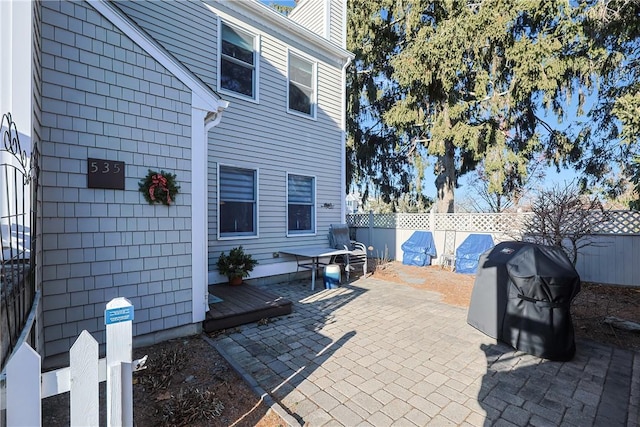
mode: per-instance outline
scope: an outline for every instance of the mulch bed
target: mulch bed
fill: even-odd
[[[608,316],[613,316],[640,324],[640,287],[630,287],[582,282],[581,290],[572,303],[572,318],[577,338],[585,338],[631,350],[640,351],[640,333],[621,330],[603,321]],[[420,267],[404,265],[398,261],[394,261],[378,266],[373,274],[381,279],[395,282],[430,291],[438,292],[442,297],[444,303],[465,307],[469,306],[475,275],[460,274],[435,266]]]

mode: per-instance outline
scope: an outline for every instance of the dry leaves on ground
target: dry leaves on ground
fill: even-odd
[[[249,386],[233,369],[211,344],[199,335],[166,341],[155,345],[134,350],[134,360],[148,354],[147,369],[134,373],[134,425],[140,427],[179,426],[206,427],[272,427],[287,426],[286,422],[257,396]],[[70,426],[69,392],[43,400],[43,426]],[[100,384],[100,425],[106,425],[105,390],[105,383]]]
[[[134,418],[137,426],[243,426],[273,427],[287,425],[276,413],[269,408],[237,374],[220,354],[200,336],[173,340],[136,350],[134,358],[149,355],[148,369],[134,374]]]

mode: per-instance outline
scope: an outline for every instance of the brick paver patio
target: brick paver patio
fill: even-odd
[[[517,351],[486,336],[466,323],[466,309],[441,303],[439,294],[377,279],[369,275],[339,289],[310,291],[309,281],[297,281],[267,286],[269,290],[294,301],[293,313],[262,325],[252,324],[241,327],[239,331],[215,338],[216,346],[254,385],[258,391],[265,392],[290,414],[289,422],[312,426],[482,426],[636,426],[640,425],[640,354],[589,341],[577,341],[577,354],[571,362],[551,362]]]

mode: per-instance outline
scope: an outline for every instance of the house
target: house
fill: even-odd
[[[194,0],[176,2],[91,0],[87,1],[1,2],[3,16],[11,16],[14,25],[0,31],[3,46],[12,46],[11,72],[2,72],[3,97],[2,110],[19,110],[16,121],[39,146],[41,171],[38,211],[38,281],[42,296],[39,319],[40,352],[51,361],[66,352],[83,328],[104,344],[104,306],[115,297],[127,297],[135,306],[134,341],[138,346],[199,331],[207,310],[207,286],[225,281],[214,269],[219,253],[241,245],[259,261],[250,278],[268,283],[296,270],[296,261],[279,253],[289,247],[326,244],[329,224],[345,221],[345,71],[353,55],[345,50],[345,0],[301,0],[289,19],[258,1]],[[150,171],[174,173],[180,189],[171,206],[146,203],[138,184]]]
[[[361,202],[361,195],[357,192],[351,192],[347,194],[345,198],[347,214],[351,214],[362,213]]]

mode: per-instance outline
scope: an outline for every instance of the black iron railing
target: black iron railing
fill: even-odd
[[[0,131],[2,141],[0,149],[0,367],[4,367],[7,359],[17,344],[27,322],[36,297],[35,269],[36,261],[36,216],[39,168],[39,153],[35,143],[25,148],[21,147],[20,136],[17,126],[9,112],[2,116]]]

